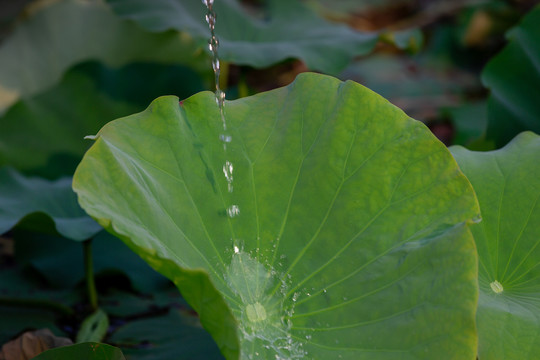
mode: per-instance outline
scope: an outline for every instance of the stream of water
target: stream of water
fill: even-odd
[[[271,265],[266,266],[258,262],[258,257],[253,258],[250,254],[244,251],[240,241],[233,239],[233,253],[224,278],[233,292],[239,296],[245,306],[240,317],[242,318],[240,329],[244,341],[255,343],[260,342],[264,343],[265,350],[273,351],[276,359],[303,359],[307,353],[302,348],[302,344],[292,338],[290,333],[291,323],[290,318],[294,311],[294,303],[296,299],[296,292],[293,298],[293,306],[285,307],[283,298],[276,299],[275,293],[268,296],[267,292],[271,286],[281,283],[283,295],[286,290],[286,283],[273,269]],[[225,161],[222,168],[227,184],[229,198],[233,200],[233,175],[234,167],[229,157],[227,145],[234,141],[226,122],[225,101],[225,93],[220,86],[220,65],[218,53],[219,41],[215,34],[216,14],[214,8],[214,0],[201,0],[207,8],[206,18],[210,31],[209,48],[212,54],[212,67],[214,72],[215,88],[215,99],[218,106],[221,119],[222,127],[219,138],[223,146]],[[231,201],[226,211],[228,217],[233,218],[240,215],[240,208]],[[260,353],[253,354],[242,354],[242,359],[251,359]],[[284,317],[282,313],[286,313],[288,317]]]
[[[214,74],[215,88],[215,97],[221,119],[223,129],[219,137],[220,141],[222,142],[225,155],[227,155],[227,144],[232,141],[232,135],[229,133],[225,116],[225,93],[220,86],[220,63],[218,53],[219,45],[219,41],[215,33],[216,15],[214,8],[214,0],[201,0],[207,9],[206,17],[210,32],[209,49],[212,54],[212,66]],[[233,176],[234,166],[232,162],[228,160],[226,160],[222,168],[226,180],[229,194],[233,192]],[[232,205],[227,208],[227,214],[230,218],[240,215],[240,208],[236,205]]]

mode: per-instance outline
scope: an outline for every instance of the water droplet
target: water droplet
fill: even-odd
[[[234,168],[232,163],[228,161],[226,161],[226,162],[223,166],[223,172],[227,181],[228,185],[228,191],[231,192],[233,191],[233,184],[232,186],[233,180],[233,174]]]
[[[481,222],[482,220],[482,219],[481,215],[479,215],[475,217],[472,220],[472,222],[476,224]]]
[[[226,96],[225,92],[219,89],[217,89],[215,94],[217,99],[218,99],[218,101],[222,102],[224,101]],[[219,66],[219,63],[218,64]]]
[[[310,335],[306,335],[305,339],[306,337],[306,340],[309,340],[313,337]]]
[[[212,64],[214,72],[216,72],[220,70],[220,64],[219,60],[216,59],[216,60],[212,62]]]
[[[232,218],[238,216],[240,214],[240,210],[238,206],[236,205],[231,205],[227,210],[227,212],[228,216]]]
[[[240,250],[238,246],[234,245],[233,250],[234,248],[234,253],[237,254],[241,253],[240,252]]]
[[[504,289],[501,283],[499,283],[496,279],[494,282],[490,283],[490,286],[494,293],[498,294],[502,293]]]
[[[233,138],[229,135],[224,134],[220,134],[219,139],[220,137],[220,140],[226,143],[230,143],[232,139]]]

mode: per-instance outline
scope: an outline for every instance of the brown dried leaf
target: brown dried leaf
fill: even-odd
[[[41,329],[34,331],[29,331],[24,333],[17,338],[3,345],[0,354],[0,360],[29,360],[49,349],[62,346],[70,345],[73,343],[71,339],[63,337],[57,337],[48,329]]]

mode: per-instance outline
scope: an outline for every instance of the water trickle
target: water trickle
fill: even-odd
[[[214,72],[215,84],[215,94],[216,102],[219,108],[224,131],[227,131],[227,126],[224,114],[224,110],[225,92],[220,87],[220,65],[218,53],[219,41],[215,33],[216,15],[214,8],[214,0],[202,0],[203,4],[207,7],[207,13],[205,17],[206,21],[208,24],[210,32],[209,49],[212,54],[212,67]]]
[[[218,106],[223,129],[219,137],[224,149],[225,155],[227,155],[227,144],[231,143],[232,137],[228,131],[224,108],[226,95],[220,86],[220,63],[218,53],[219,45],[219,41],[215,33],[216,15],[214,8],[214,0],[202,0],[203,4],[207,7],[207,13],[205,18],[210,30],[210,39],[208,43],[209,49],[212,54],[212,66],[214,74],[215,88],[215,99]],[[223,167],[223,171],[227,182],[228,192],[233,193],[233,164],[227,159]],[[237,205],[232,205],[227,210],[227,215],[232,218],[241,214]]]
[[[295,293],[291,304],[287,296],[292,275],[279,274],[270,264],[261,262],[260,248],[250,251],[245,251],[243,241],[231,238],[232,246],[227,253],[231,256],[231,261],[224,274],[225,286],[232,290],[241,305],[238,309],[240,340],[248,344],[262,344],[265,348],[275,352],[275,359],[300,359],[305,358],[307,353],[302,348],[303,342],[291,336],[292,323],[291,319],[294,312],[294,306],[299,294]],[[210,39],[207,45],[212,54],[212,67],[215,77],[215,100],[218,107],[222,126],[219,136],[219,140],[223,146],[225,157],[222,169],[227,185],[228,193],[224,194],[227,199],[226,212],[229,219],[240,215],[240,207],[234,204],[233,191],[233,177],[234,167],[228,156],[235,143],[226,121],[225,102],[226,94],[220,87],[220,76],[221,66],[218,55],[219,41],[215,34],[216,14],[214,10],[214,0],[201,0],[207,8],[206,18],[210,31]],[[245,354],[241,359],[254,358],[251,354]],[[271,290],[277,286],[281,290],[277,293]],[[279,259],[284,261],[286,257],[282,255]],[[257,358],[259,353],[254,353]]]

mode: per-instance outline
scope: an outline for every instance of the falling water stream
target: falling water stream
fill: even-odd
[[[240,316],[243,320],[240,329],[243,335],[244,340],[251,342],[259,341],[263,343],[265,348],[274,352],[276,359],[303,359],[307,353],[302,348],[302,344],[293,339],[290,334],[291,322],[282,315],[286,313],[290,319],[294,311],[295,298],[293,298],[293,306],[284,307],[285,298],[278,298],[286,293],[287,287],[286,281],[276,273],[270,264],[262,265],[258,256],[253,257],[249,252],[244,251],[243,246],[235,239],[231,239],[233,243],[233,253],[225,277],[227,284],[240,299],[245,306]],[[219,136],[225,155],[225,161],[222,168],[227,184],[227,188],[232,198],[234,165],[228,158],[228,145],[233,139],[227,125],[225,113],[225,93],[220,86],[220,64],[218,55],[219,41],[215,34],[216,14],[214,8],[214,0],[201,0],[207,8],[206,18],[210,31],[209,48],[212,54],[212,66],[215,77],[215,99],[218,106],[222,125],[222,130]],[[238,205],[228,205],[226,212],[228,217],[233,218],[241,214]],[[282,284],[281,291],[277,295],[268,293],[275,283]],[[244,354],[241,359],[252,358],[251,354]]]
[[[209,49],[212,54],[212,66],[214,74],[215,86],[215,97],[219,110],[223,129],[219,137],[221,142],[222,142],[225,155],[227,155],[227,144],[231,142],[232,136],[229,132],[227,126],[224,107],[226,93],[220,88],[220,63],[218,53],[219,41],[215,33],[216,14],[214,10],[214,0],[202,0],[203,4],[207,7],[206,20],[208,24],[210,31]],[[226,160],[222,168],[226,180],[229,194],[233,192],[233,175],[234,167],[232,161]],[[227,208],[227,215],[232,218],[240,214],[240,208],[236,205],[232,205]]]

